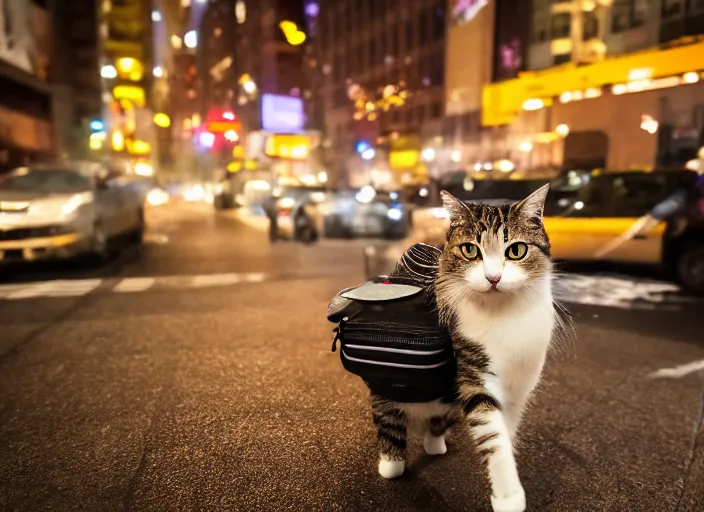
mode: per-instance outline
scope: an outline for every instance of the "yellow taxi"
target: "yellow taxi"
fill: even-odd
[[[557,260],[587,261],[596,260],[664,266],[671,270],[684,287],[693,292],[704,292],[704,205],[701,198],[701,179],[695,171],[676,171],[630,172],[611,172],[592,176],[588,184],[582,188],[567,209],[558,215],[545,216],[544,223],[550,237],[553,258]],[[668,214],[660,214],[661,209]]]

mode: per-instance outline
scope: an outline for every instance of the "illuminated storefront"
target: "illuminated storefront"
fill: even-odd
[[[692,112],[704,101],[701,68],[704,61],[704,42],[665,49],[657,49],[611,58],[589,65],[568,64],[543,71],[527,72],[515,79],[486,85],[483,92],[482,124],[487,127],[505,127],[502,132],[509,152],[524,167],[604,167],[608,169],[650,168],[656,166],[679,166],[691,157],[701,145],[700,128]]]

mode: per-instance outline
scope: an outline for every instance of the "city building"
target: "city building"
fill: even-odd
[[[99,64],[99,34],[98,30],[99,6],[97,2],[85,2],[78,0],[67,1],[53,1],[50,5],[52,12],[52,54],[49,64],[49,77],[55,96],[53,113],[57,137],[57,152],[70,158],[85,160],[93,157],[90,147],[91,133],[103,131],[102,112],[102,93]]]
[[[573,168],[618,170],[682,166],[702,146],[704,94],[702,75],[704,56],[704,6],[701,2],[628,0],[519,2],[508,0],[454,2],[456,22],[448,36],[448,112],[467,112],[473,120],[461,143],[462,163],[466,168],[484,172],[518,171],[536,176]],[[521,8],[529,10],[518,16],[531,20],[529,34],[508,26],[505,13]],[[483,78],[467,71],[465,77],[455,70],[460,58],[472,63]],[[482,32],[482,46],[470,42]],[[480,64],[483,55],[494,56]]]
[[[410,2],[340,0],[321,3],[317,22],[316,67],[323,76],[312,97],[323,106],[324,118],[323,128],[327,146],[331,148],[329,159],[331,167],[338,171],[342,181],[357,187],[372,182],[379,187],[392,188],[424,182],[438,163],[440,155],[431,155],[429,165],[422,163],[421,146],[430,141],[435,144],[442,136],[445,68],[446,0],[421,0]]]
[[[304,66],[304,53],[309,43],[308,39],[309,35],[305,33],[304,0],[238,0],[235,5],[235,16],[237,23],[237,31],[234,69],[239,82],[236,97],[237,109],[246,131],[258,130],[263,128],[261,97],[265,94],[303,98],[308,90],[307,78]],[[282,23],[290,23],[294,37],[301,38],[301,42],[288,38],[282,27]]]
[[[61,126],[56,122],[67,120],[62,114],[60,101],[50,80],[51,70],[53,38],[61,35],[52,36],[52,22],[51,7],[46,1],[6,0],[0,4],[0,172],[35,161],[54,158],[63,150],[58,136]]]
[[[241,150],[231,168],[235,173],[244,168],[262,173],[273,183],[312,186],[325,184],[328,175],[321,156],[320,111],[314,103],[311,85],[316,79],[314,48],[317,17],[320,9],[319,2],[310,0],[239,0],[234,4],[236,27],[235,52],[232,67],[236,79],[234,95],[234,111],[241,126]]]

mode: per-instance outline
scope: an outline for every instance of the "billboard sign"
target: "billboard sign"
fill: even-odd
[[[276,133],[296,133],[303,130],[305,123],[305,117],[302,99],[290,96],[267,94],[263,94],[261,98],[262,120],[263,130]]]

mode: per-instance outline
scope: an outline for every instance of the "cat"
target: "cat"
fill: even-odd
[[[524,409],[539,380],[551,342],[561,326],[560,311],[553,302],[551,283],[552,271],[549,239],[543,225],[543,211],[548,189],[545,185],[520,202],[503,206],[467,205],[443,190],[442,199],[450,217],[450,226],[439,262],[435,291],[440,322],[451,332],[457,365],[455,390],[452,396],[429,403],[397,403],[372,394],[372,416],[378,432],[380,455],[378,470],[383,478],[397,478],[404,473],[408,431],[418,429],[423,436],[423,448],[430,456],[446,453],[445,434],[457,423],[466,427],[486,467],[492,490],[491,501],[494,512],[520,512],[525,510],[526,497],[517,470],[513,447]]]

